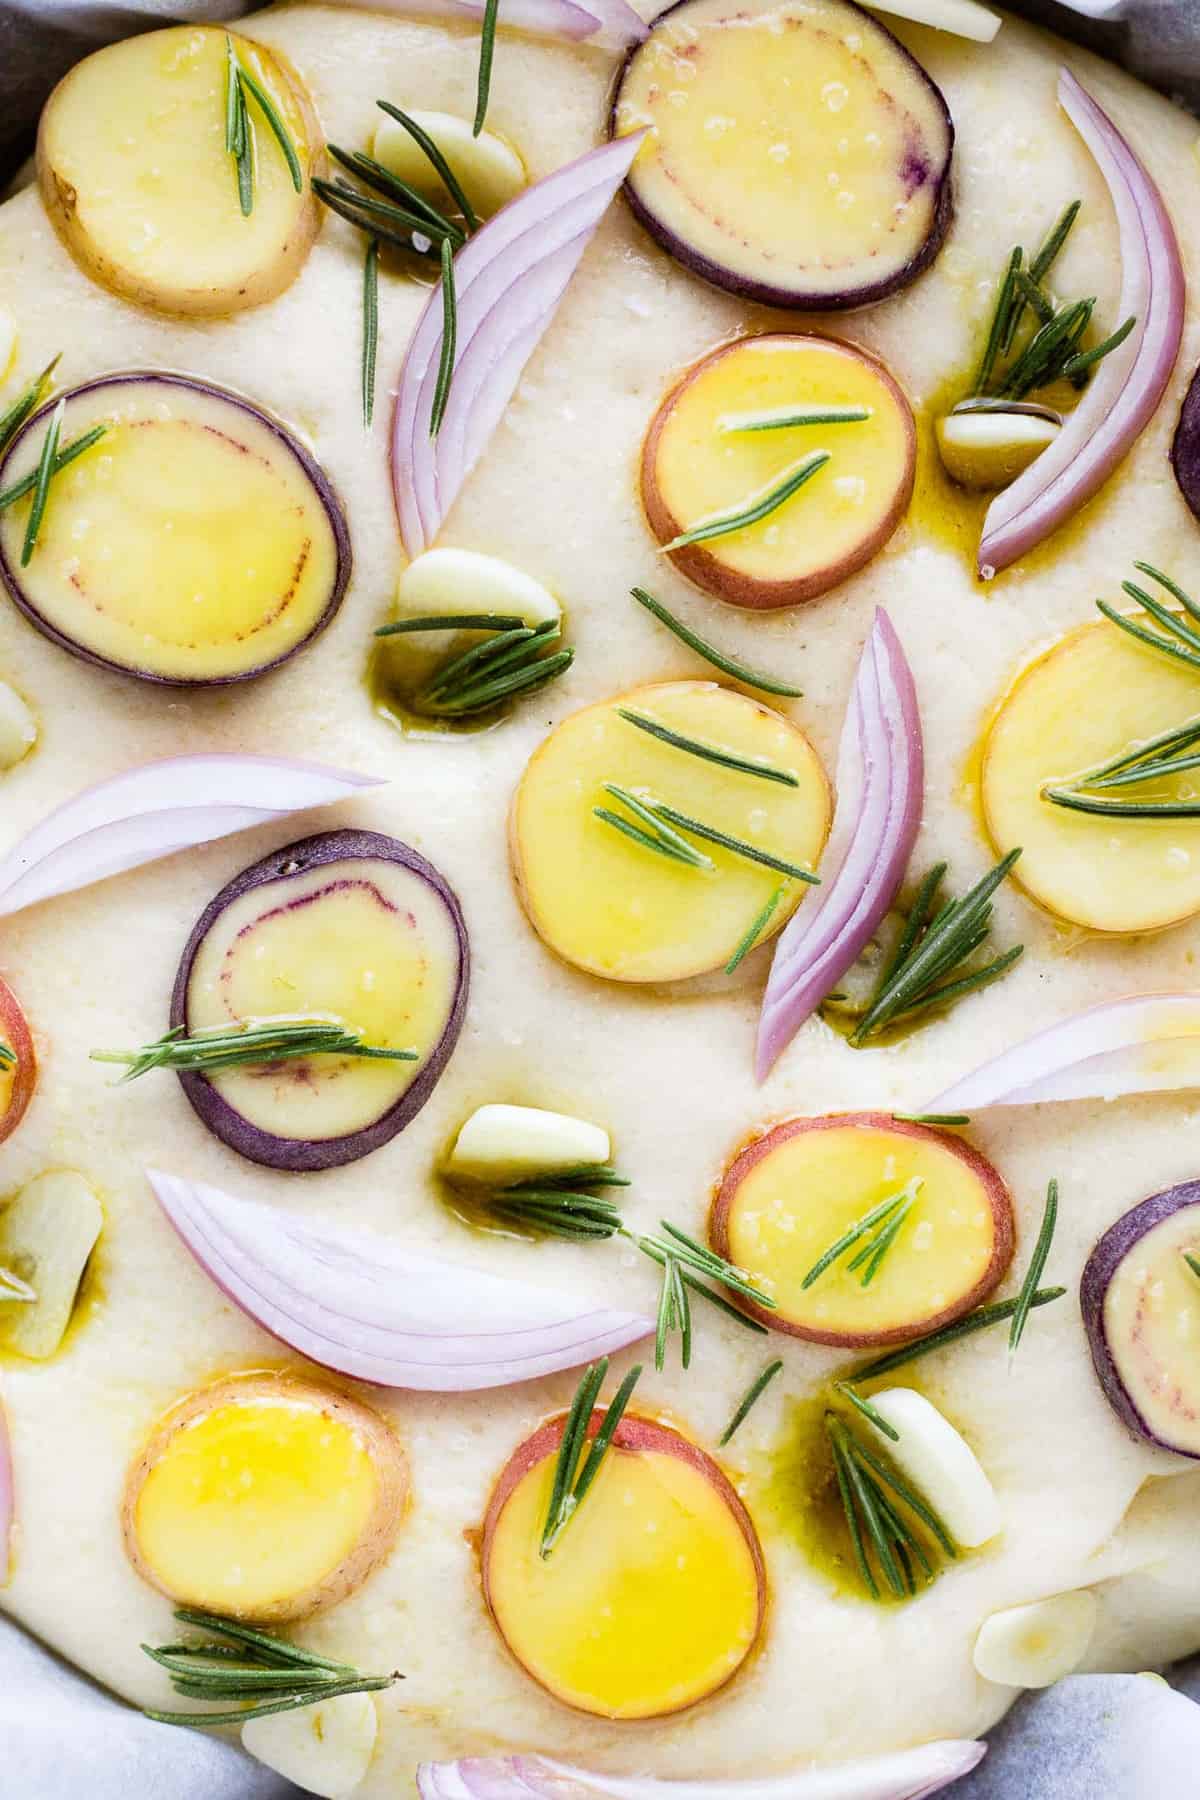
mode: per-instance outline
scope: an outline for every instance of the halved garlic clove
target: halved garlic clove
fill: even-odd
[[[240,1729],[243,1748],[258,1761],[323,1800],[344,1800],[358,1788],[368,1772],[377,1736],[377,1713],[369,1693],[343,1694],[307,1707],[250,1720]]]
[[[491,1102],[477,1109],[462,1127],[448,1159],[447,1173],[474,1181],[512,1181],[524,1176],[608,1163],[611,1148],[609,1134],[602,1128],[578,1118],[542,1109]]]
[[[0,308],[0,381],[7,379],[14,359],[18,336],[18,330],[15,319],[6,309]]]
[[[534,626],[561,619],[561,607],[551,592],[541,583],[517,567],[497,557],[465,549],[439,548],[421,554],[403,570],[396,588],[397,618],[491,614],[520,618],[525,625]]]
[[[898,1442],[876,1433],[888,1456],[921,1491],[955,1541],[967,1549],[987,1543],[1002,1527],[1001,1511],[993,1486],[965,1439],[925,1397],[914,1390],[895,1388],[871,1396],[872,1405],[899,1436]]]
[[[34,1291],[31,1302],[0,1306],[0,1344],[34,1361],[48,1359],[58,1348],[69,1326],[86,1265],[100,1235],[104,1217],[98,1200],[84,1178],[71,1170],[47,1172],[27,1184],[0,1214],[0,1265]]]
[[[0,681],[0,771],[5,771],[17,765],[29,752],[37,741],[38,731],[36,720],[31,710],[20,694],[6,682]],[[0,342],[0,359],[3,355],[3,344]]]
[[[975,1668],[984,1679],[1005,1686],[1033,1689],[1047,1687],[1078,1668],[1085,1655],[1095,1626],[1097,1600],[1088,1589],[1054,1595],[1043,1600],[999,1611],[986,1618],[979,1632],[973,1654]]]
[[[435,142],[477,214],[482,218],[490,217],[527,185],[527,174],[519,155],[500,135],[486,129],[474,136],[470,120],[445,112],[413,110],[408,116]],[[437,171],[413,136],[397,121],[385,116],[374,130],[373,155],[387,170],[436,204],[444,206],[452,200]]]
[[[938,445],[944,467],[953,480],[966,487],[979,490],[997,490],[1009,484],[1053,442],[1061,428],[1062,418],[1047,408],[1017,404],[1010,407],[975,408],[970,402],[939,419],[936,426]]]

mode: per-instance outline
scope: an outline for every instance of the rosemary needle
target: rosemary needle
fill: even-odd
[[[1182,1253],[1184,1260],[1188,1267],[1195,1276],[1200,1280],[1200,1259],[1191,1252],[1184,1250]]]
[[[394,175],[374,158],[360,152],[348,152],[336,145],[328,144],[328,152],[350,175],[403,212],[427,221],[426,234],[451,237],[461,243],[466,238],[463,230],[449,219],[430,201],[415,188]],[[378,206],[378,201],[358,193],[339,181],[334,192],[354,198],[364,208]]]
[[[861,422],[867,421],[872,415],[871,409],[849,406],[834,406],[816,410],[793,407],[783,407],[722,415],[716,422],[721,433],[752,433],[783,429]]]
[[[17,1061],[16,1053],[7,1045],[0,1042],[0,1069],[15,1067]]]
[[[1014,1317],[1018,1303],[1018,1296],[977,1309],[963,1318],[885,1354],[855,1371],[854,1381],[874,1379],[969,1336]],[[1055,1302],[1065,1296],[1067,1290],[1061,1286],[1037,1290],[1030,1299],[1029,1311]]]
[[[786,889],[786,882],[781,882],[768,899],[742,938],[725,966],[725,974],[733,974],[744,959],[756,945],[775,911]]]
[[[623,1229],[623,1218],[614,1202],[588,1189],[629,1186],[629,1182],[608,1164],[583,1166],[532,1177],[487,1192],[480,1203],[484,1211],[504,1223],[527,1227],[540,1233],[570,1240],[609,1239]]]
[[[1011,1321],[1009,1337],[1009,1351],[1015,1352],[1023,1335],[1034,1296],[1044,1271],[1056,1228],[1059,1192],[1057,1179],[1051,1179],[1048,1186],[1042,1223],[1029,1266],[1021,1287]]]
[[[269,128],[276,140],[286,163],[294,190],[299,193],[303,192],[303,173],[297,153],[279,112],[266,90],[253,74],[240,61],[235,55],[239,84],[252,95],[261,110]]]
[[[635,1365],[626,1375],[594,1435],[586,1460],[580,1465],[595,1405],[609,1366],[607,1356],[588,1367],[580,1381],[566,1419],[558,1451],[547,1515],[541,1538],[540,1557],[548,1558],[562,1533],[578,1509],[599,1472],[641,1373],[641,1365]]]
[[[644,714],[619,706],[616,710],[620,718],[667,745],[724,767],[794,788],[799,787],[799,778],[793,771],[779,768],[759,760],[741,756],[736,753],[688,736]]]
[[[776,1359],[765,1366],[749,1387],[736,1408],[728,1424],[718,1440],[718,1446],[723,1447],[728,1444],[772,1380],[776,1377],[783,1367],[782,1360]]]
[[[423,616],[392,622],[374,631],[375,637],[448,630],[484,630],[492,632],[508,632],[523,627],[523,620],[515,615],[481,614],[444,614]]]
[[[448,401],[455,365],[457,330],[457,307],[452,248],[449,239],[443,238],[441,246],[441,284],[443,307],[443,325],[439,365],[431,411],[429,431],[431,438],[436,438],[441,426]]]
[[[364,256],[362,334],[362,415],[364,427],[368,429],[372,425],[375,395],[378,336],[378,277],[379,239],[371,236],[367,243]]]
[[[241,1066],[261,1066],[321,1054],[399,1061],[418,1061],[418,1052],[407,1049],[387,1049],[363,1044],[360,1031],[334,1019],[254,1019],[233,1027],[215,1026],[188,1034],[182,1025],[136,1051],[91,1051],[91,1060],[127,1066],[118,1086],[163,1067],[178,1072],[212,1073]]]
[[[605,782],[604,791],[625,806],[656,840],[655,847],[671,851],[678,859],[696,867],[715,869],[715,864],[656,814],[654,810],[628,790],[616,784]],[[605,817],[604,809],[597,809],[597,816]]]
[[[104,424],[99,424],[57,451],[52,475],[56,476],[66,467],[89,449],[105,435],[107,428]],[[0,512],[34,490],[38,481],[39,469],[35,469],[0,493]]]
[[[885,1436],[893,1441],[899,1441],[900,1434],[883,1416],[867,1397],[861,1395],[849,1380],[841,1380],[834,1383],[834,1389],[839,1393],[870,1423]]]
[[[498,9],[498,0],[486,0],[482,21],[476,107],[472,128],[474,137],[479,137],[485,122],[489,103]]]
[[[686,530],[661,547],[667,553],[729,534],[758,523],[779,509],[831,460],[831,452],[820,450],[812,453],[764,493],[734,509],[716,514]]]
[[[933,1127],[962,1127],[970,1124],[970,1116],[965,1114],[907,1113],[894,1111],[891,1116],[896,1121],[927,1125]]]
[[[33,498],[20,558],[21,567],[27,566],[36,547],[47,504],[50,486],[58,467],[58,453],[66,402],[64,397],[55,406],[42,446],[33,488]]]
[[[873,1278],[919,1193],[923,1181],[919,1176],[895,1193],[888,1196],[855,1222],[825,1250],[807,1272],[801,1283],[802,1291],[808,1290],[842,1257],[857,1246],[863,1246],[847,1266],[851,1272],[866,1263],[867,1270],[860,1285],[866,1287]]]
[[[659,818],[748,860],[758,863],[790,878],[812,885],[819,885],[820,878],[810,871],[736,837],[720,831],[665,804],[656,803],[653,810]]]
[[[479,222],[466,193],[449,162],[435,141],[414,118],[389,102],[377,99],[376,106],[403,127],[423,151],[461,213],[469,231],[477,230]]]
[[[647,610],[681,641],[714,667],[747,686],[784,697],[801,697],[801,691],[753,670],[711,645],[668,611],[664,605],[644,589],[636,587],[631,590],[632,598]]]

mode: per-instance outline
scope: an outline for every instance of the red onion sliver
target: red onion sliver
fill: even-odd
[[[583,1364],[646,1337],[655,1327],[649,1318],[607,1308],[578,1306],[547,1289],[433,1259],[377,1234],[305,1222],[288,1212],[238,1199],[215,1188],[152,1170],[147,1174],[160,1204],[179,1236],[217,1286],[265,1330],[321,1366],[380,1386],[442,1392],[464,1392],[522,1382]]]
[[[945,1740],[832,1767],[811,1767],[775,1777],[725,1780],[661,1780],[650,1777],[620,1777],[585,1770],[534,1754],[418,1765],[417,1785],[421,1800],[595,1800],[598,1795],[614,1800],[922,1800],[970,1772],[985,1756],[986,1744],[976,1740]]]
[[[0,1402],[0,1587],[5,1586],[10,1576],[12,1559],[12,1536],[15,1523],[15,1490],[10,1437],[4,1407]]]
[[[952,1085],[922,1110],[932,1112],[971,1112],[989,1107],[1096,1098],[1110,1100],[1130,1094],[1165,1091],[1200,1086],[1200,994],[1164,992],[1130,996],[1081,1012],[1031,1037]]]
[[[830,840],[821,863],[822,884],[785,928],[779,940],[764,996],[757,1046],[757,1075],[764,1079],[787,1044],[859,956],[891,906],[910,859],[922,815],[924,776],[922,732],[913,676],[891,622],[881,609],[876,616],[860,661],[839,749],[836,812]]]
[[[456,256],[457,336],[454,376],[441,428],[435,440],[429,431],[442,339],[441,290],[432,292],[417,324],[400,373],[392,431],[392,479],[404,550],[412,558],[430,545],[508,403],[527,360],[556,309],[595,228],[625,176],[645,133],[638,132],[606,144],[528,188],[474,234]]]
[[[1079,404],[1054,441],[1019,478],[997,496],[986,515],[978,556],[980,575],[989,578],[1033,548],[1098,491],[1129,450],[1159,405],[1179,352],[1185,313],[1185,276],[1175,233],[1160,191],[1117,127],[1067,69],[1059,76],[1058,99],[1095,158],[1111,194],[1117,218],[1123,276],[1117,323],[1133,315],[1137,321],[1128,338],[1102,361]]]
[[[290,758],[213,754],[171,758],[134,768],[81,792],[51,813],[0,859],[0,916],[14,913],[36,902],[80,888],[169,855],[301,811],[329,805],[382,782],[376,778]]]

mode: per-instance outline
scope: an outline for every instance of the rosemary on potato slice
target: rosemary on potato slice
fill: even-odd
[[[363,1044],[361,1031],[337,1019],[281,1017],[273,1019],[249,1019],[239,1025],[206,1027],[189,1033],[184,1025],[173,1029],[154,1042],[134,1051],[94,1050],[89,1054],[92,1061],[124,1065],[126,1070],[117,1086],[157,1069],[208,1074],[242,1066],[265,1066],[288,1060],[328,1054],[356,1058],[417,1062],[420,1053],[410,1049],[390,1049]]]
[[[718,417],[717,430],[724,433],[751,433],[794,428],[864,422],[871,418],[873,410],[857,406],[831,406],[816,409],[793,406],[784,406],[765,410],[726,414]]]
[[[745,685],[783,697],[801,697],[802,691],[752,669],[714,647],[669,612],[665,606],[645,589],[635,587],[630,590],[632,598],[647,610],[681,641],[714,667]]]
[[[103,437],[108,429],[104,424],[99,424],[66,445],[57,450],[51,474],[51,480]],[[38,484],[40,469],[40,460],[38,467],[0,492],[0,512],[18,500],[35,491]]]
[[[822,450],[813,452],[762,493],[751,497],[740,506],[717,513],[687,529],[660,548],[666,553],[724,536],[758,523],[778,510],[815,476],[831,459],[831,452]]]
[[[33,497],[20,557],[21,567],[27,566],[36,547],[48,500],[51,483],[59,467],[59,447],[66,403],[65,398],[59,400],[53,411],[43,442],[33,485]]]
[[[729,769],[794,788],[799,786],[799,779],[794,771],[777,767],[760,759],[742,756],[738,753],[684,734],[648,715],[625,707],[616,707],[617,716],[668,746]]]
[[[540,1545],[540,1557],[547,1559],[581,1504],[599,1472],[642,1371],[636,1364],[626,1375],[594,1434],[585,1461],[582,1457],[594,1408],[609,1366],[607,1356],[588,1367],[580,1381],[565,1422],[557,1456],[551,1493]]]
[[[323,1703],[339,1695],[384,1690],[404,1677],[395,1671],[388,1675],[363,1675],[351,1665],[327,1659],[266,1632],[223,1617],[181,1607],[173,1615],[180,1623],[211,1634],[209,1641],[173,1643],[159,1648],[142,1643],[142,1651],[169,1675],[174,1690],[185,1698],[231,1703],[227,1710],[191,1712],[144,1709],[145,1716],[159,1722],[192,1727],[219,1727]]]
[[[749,927],[725,965],[725,974],[733,974],[746,956],[755,948],[786,890],[786,882],[782,882],[775,889]]]
[[[0,1070],[14,1067],[18,1060],[15,1051],[6,1044],[0,1042]]]
[[[243,216],[249,217],[254,207],[257,148],[255,130],[247,102],[247,94],[255,101],[284,158],[293,187],[297,193],[303,192],[303,171],[292,139],[274,102],[264,87],[241,61],[231,35],[226,33],[226,74],[224,104],[226,152],[234,159],[240,206]]]
[[[923,1178],[916,1177],[896,1192],[888,1196],[857,1220],[824,1251],[806,1273],[801,1284],[802,1291],[809,1290],[831,1267],[852,1251],[856,1252],[846,1267],[850,1273],[866,1266],[860,1285],[866,1288],[874,1278],[918,1197],[923,1184]]]

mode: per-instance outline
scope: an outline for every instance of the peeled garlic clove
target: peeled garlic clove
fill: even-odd
[[[922,1493],[956,1543],[968,1549],[988,1542],[1001,1529],[1001,1511],[992,1484],[960,1432],[923,1396],[915,1391],[897,1387],[871,1396],[871,1404],[899,1436],[898,1442],[876,1433],[886,1454]]]
[[[397,584],[396,611],[398,619],[425,616],[488,614],[516,617],[529,627],[561,619],[561,607],[545,585],[513,565],[491,555],[463,549],[445,548],[424,552],[404,569]]]
[[[610,1155],[610,1138],[605,1129],[575,1117],[546,1110],[491,1102],[477,1109],[460,1130],[446,1167],[449,1174],[476,1181],[511,1181],[527,1176],[607,1163]]]
[[[16,349],[18,334],[16,322],[7,310],[0,308],[0,381],[5,380],[10,372]]]
[[[21,696],[7,683],[0,681],[0,772],[14,767],[28,754],[37,740],[38,728],[33,713]],[[0,343],[0,358],[4,354]]]
[[[299,1709],[249,1720],[241,1729],[242,1747],[260,1762],[310,1793],[328,1800],[346,1800],[365,1778],[373,1755],[377,1731],[377,1714],[370,1694],[345,1694]]]
[[[1015,406],[1009,409],[955,410],[937,421],[936,432],[941,458],[948,474],[961,485],[978,490],[996,490],[1009,484],[1053,442],[1061,428],[1061,418],[1044,408],[1022,410]]]
[[[477,214],[482,218],[490,217],[527,185],[526,170],[515,150],[500,136],[485,129],[475,136],[468,119],[442,112],[413,110],[408,115],[434,140]],[[375,128],[372,155],[390,172],[441,207],[453,202],[439,175],[420,145],[397,121],[385,116]]]
[[[69,1325],[86,1265],[104,1224],[100,1204],[87,1182],[77,1173],[65,1170],[45,1173],[27,1184],[0,1214],[0,1265],[33,1290],[33,1301],[0,1305],[0,1343],[22,1356],[36,1360],[48,1359],[58,1349]]]
[[[1080,1666],[1096,1624],[1097,1602],[1091,1591],[1081,1590],[1056,1595],[1036,1602],[995,1612],[984,1621],[976,1641],[973,1658],[977,1671],[985,1679],[1001,1685],[1033,1689],[1048,1687]]]

